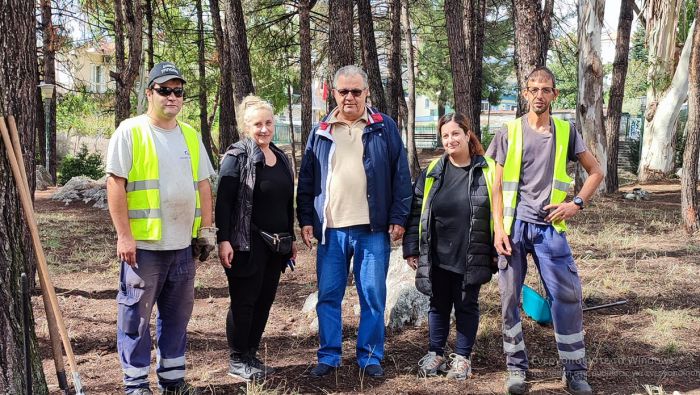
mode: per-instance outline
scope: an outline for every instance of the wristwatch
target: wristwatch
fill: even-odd
[[[577,196],[575,196],[572,201],[575,204],[582,210],[584,209],[584,201],[581,197]]]

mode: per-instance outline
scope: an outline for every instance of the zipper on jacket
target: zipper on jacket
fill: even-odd
[[[465,272],[469,265],[468,258],[470,254],[471,237],[474,227],[474,216],[472,198],[472,191],[473,173],[475,169],[475,164],[473,164],[469,172],[468,185],[467,184],[468,203],[470,211],[470,227],[469,231],[467,235],[467,247],[465,251],[466,253]]]

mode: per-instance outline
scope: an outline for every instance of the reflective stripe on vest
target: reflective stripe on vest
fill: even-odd
[[[426,177],[424,185],[422,206],[421,209],[421,219],[419,222],[419,240],[421,239],[422,231],[422,222],[426,207],[426,204],[428,200],[428,196],[432,188],[435,179],[432,177],[427,176],[441,159],[440,158],[435,158],[428,166],[426,172]],[[495,161],[489,157],[484,156],[488,166],[483,172],[486,182],[489,200],[492,204],[492,187],[495,177]],[[490,226],[491,232],[493,235],[493,216],[490,214]]]
[[[522,124],[522,117],[507,123],[508,133],[508,149],[503,171],[502,183],[504,226],[506,233],[510,235],[515,217],[518,189],[522,164],[523,139]],[[555,129],[555,158],[550,199],[551,204],[561,203],[565,200],[572,178],[568,176],[566,170],[570,129],[570,125],[568,121],[552,117]],[[566,231],[566,223],[562,220],[553,223],[554,228],[559,232]]]
[[[160,197],[158,159],[153,138],[151,132],[151,128],[147,120],[135,123],[131,128],[132,132],[132,166],[129,173],[126,187],[128,214],[131,231],[135,240],[144,240],[153,241],[160,240],[162,236],[162,217],[160,207]],[[190,155],[192,174],[196,205],[192,234],[192,238],[197,237],[197,232],[201,223],[201,208],[198,188],[199,142],[198,134],[195,129],[184,123],[178,123],[182,132]]]

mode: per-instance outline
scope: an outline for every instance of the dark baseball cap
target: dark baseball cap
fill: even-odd
[[[161,62],[154,66],[150,72],[148,78],[148,88],[152,87],[155,82],[159,84],[173,79],[177,79],[182,80],[183,84],[187,82],[186,81],[179,70],[174,63],[170,62]]]

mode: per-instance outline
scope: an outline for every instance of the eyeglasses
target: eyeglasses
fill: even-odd
[[[351,96],[357,97],[361,96],[364,91],[364,89],[335,89],[337,93],[344,97],[350,93],[353,95]]]
[[[544,96],[545,95],[549,95],[553,93],[554,89],[550,87],[539,88],[535,87],[526,87],[527,91],[531,94],[535,96],[540,92],[542,92]]]
[[[181,87],[172,88],[166,87],[160,87],[156,88],[151,88],[160,95],[166,97],[170,96],[172,94],[176,95],[174,96],[178,98],[179,98],[183,97],[184,93],[184,89]]]

